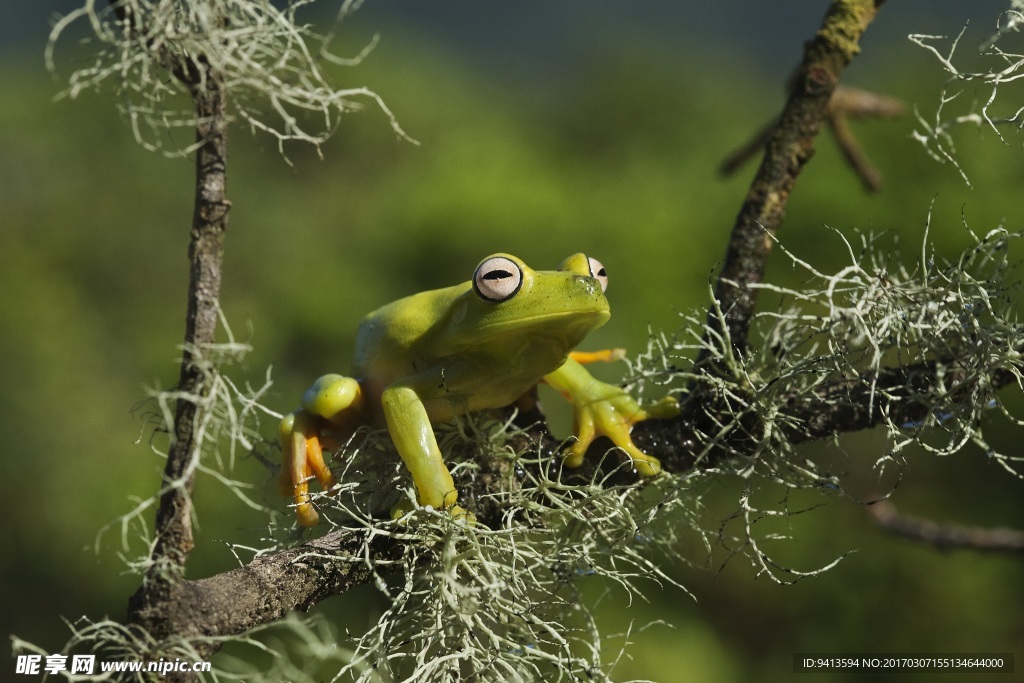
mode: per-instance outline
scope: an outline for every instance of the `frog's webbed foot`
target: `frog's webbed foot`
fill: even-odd
[[[279,488],[282,495],[291,496],[295,507],[297,522],[302,526],[314,526],[320,517],[310,501],[309,481],[315,477],[325,492],[334,486],[334,478],[323,457],[323,446],[325,441],[329,441],[327,434],[349,411],[361,411],[361,391],[356,380],[335,375],[327,375],[317,380],[302,398],[302,408],[286,416],[280,424],[279,432],[283,461],[279,481]]]
[[[564,462],[567,467],[577,467],[581,465],[586,452],[596,437],[605,436],[628,455],[637,473],[645,477],[655,476],[662,470],[658,459],[643,452],[632,440],[630,433],[633,425],[645,419],[670,417],[678,412],[678,402],[670,396],[645,409],[621,388],[599,381],[591,376],[579,363],[616,359],[621,356],[620,349],[588,354],[573,354],[562,367],[544,378],[574,404],[574,426],[575,442],[567,449]]]
[[[569,467],[577,467],[581,465],[586,452],[594,439],[600,436],[606,436],[620,449],[628,455],[637,473],[645,477],[655,476],[662,470],[658,459],[643,452],[632,440],[630,433],[633,425],[640,421],[648,418],[649,414],[626,393],[622,392],[618,394],[602,398],[576,408],[574,422],[575,442],[568,448],[565,459],[565,465]]]

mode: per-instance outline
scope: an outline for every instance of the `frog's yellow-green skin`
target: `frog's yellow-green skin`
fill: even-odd
[[[280,434],[284,462],[281,479],[282,492],[293,497],[299,525],[315,525],[319,517],[309,500],[308,481],[315,476],[326,491],[335,483],[323,456],[321,441],[360,424],[384,424],[413,479],[420,505],[449,510],[454,517],[472,517],[457,505],[458,494],[437,444],[431,425],[468,412],[511,405],[541,380],[555,388],[574,404],[576,440],[564,460],[571,467],[581,464],[586,449],[596,436],[606,435],[629,455],[638,473],[651,477],[660,471],[659,462],[636,447],[629,436],[632,425],[649,414],[621,389],[594,379],[580,363],[621,358],[621,350],[585,354],[570,352],[587,334],[606,322],[611,314],[604,292],[607,281],[602,264],[581,254],[570,256],[554,271],[534,271],[514,255],[498,254],[481,261],[471,281],[447,288],[419,293],[393,302],[368,315],[358,327],[353,370],[358,379],[332,374],[320,377],[302,397],[300,409],[282,419]],[[401,503],[392,513],[397,516],[408,510]]]

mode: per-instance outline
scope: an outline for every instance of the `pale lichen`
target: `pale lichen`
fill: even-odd
[[[387,115],[396,134],[410,140],[380,96],[366,87],[337,88],[324,63],[356,65],[376,41],[354,58],[342,59],[329,52],[334,30],[319,33],[313,25],[299,20],[297,14],[315,0],[274,3],[269,0],[120,0],[116,3],[89,1],[58,20],[51,31],[45,59],[51,71],[57,71],[55,51],[60,38],[83,21],[89,25],[87,40],[95,49],[89,61],[72,71],[64,95],[73,98],[92,90],[113,90],[138,142],[146,148],[173,156],[189,155],[201,144],[189,133],[181,143],[172,133],[179,128],[191,133],[198,123],[190,92],[196,86],[171,76],[194,60],[204,66],[197,77],[217,81],[200,83],[199,88],[216,88],[229,94],[230,114],[253,129],[274,136],[283,155],[286,141],[299,141],[319,147],[336,129],[343,114],[359,109],[361,101],[372,101]],[[345,0],[338,15],[339,22],[361,2]]]
[[[1019,132],[1024,125],[1024,107],[1019,105],[1019,85],[1024,76],[1024,53],[1019,47],[1007,48],[1004,43],[1017,36],[1018,28],[1024,21],[1024,7],[1019,0],[1011,0],[1011,7],[1000,16],[996,32],[979,46],[977,56],[978,66],[970,68],[959,65],[962,61],[958,52],[967,27],[963,28],[955,38],[939,35],[911,34],[909,40],[929,52],[949,76],[942,89],[934,113],[928,117],[916,110],[918,128],[912,135],[935,161],[952,165],[967,185],[971,185],[968,173],[959,160],[953,131],[966,125],[989,130],[1004,144],[1009,144],[1002,131],[1009,129]],[[959,112],[950,112],[956,106],[960,107]]]

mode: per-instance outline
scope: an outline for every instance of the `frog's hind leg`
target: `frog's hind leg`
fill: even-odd
[[[293,496],[298,524],[305,526],[316,525],[319,516],[310,501],[308,481],[315,476],[324,491],[334,486],[334,478],[324,459],[322,442],[329,437],[332,428],[342,423],[350,423],[363,416],[363,402],[361,388],[356,380],[338,375],[324,375],[302,397],[302,408],[283,418],[280,427],[280,439],[283,461],[279,482],[281,494]]]
[[[334,483],[333,476],[324,461],[322,450],[318,436],[314,417],[302,409],[287,416],[282,420],[280,432],[283,460],[279,481],[279,488],[282,495],[290,495],[293,499],[298,523],[303,526],[314,526],[318,521],[318,514],[310,502],[309,489],[309,480],[315,476],[324,490],[328,490]]]

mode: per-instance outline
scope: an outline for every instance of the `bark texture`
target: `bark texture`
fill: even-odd
[[[189,247],[190,274],[187,300],[184,342],[177,390],[182,393],[175,407],[168,457],[162,479],[149,568],[140,587],[129,600],[127,622],[159,640],[172,636],[189,637],[203,632],[202,625],[216,602],[191,603],[195,615],[189,624],[178,618],[182,613],[182,599],[191,584],[184,580],[186,563],[193,547],[192,509],[195,469],[199,457],[195,432],[201,409],[194,397],[205,394],[208,369],[203,361],[204,350],[215,341],[219,312],[224,243],[230,205],[226,197],[227,123],[227,94],[216,75],[207,66],[201,56],[173,56],[164,48],[158,56],[168,69],[191,93],[196,118],[195,188]],[[116,0],[111,6],[128,31],[137,31],[145,17],[136,17]],[[172,681],[198,681],[196,674],[174,673],[167,678]],[[214,647],[200,644],[196,647],[202,655],[212,654]]]

